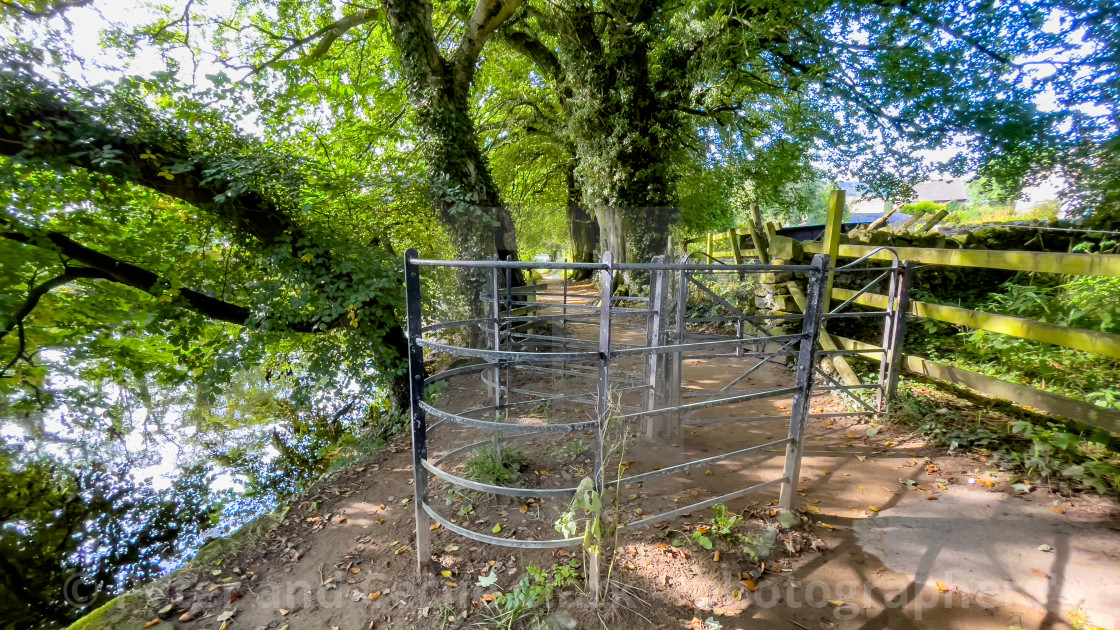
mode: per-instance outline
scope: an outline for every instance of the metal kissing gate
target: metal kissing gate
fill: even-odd
[[[430,533],[433,521],[450,532],[485,543],[524,548],[579,546],[583,538],[516,539],[478,532],[439,510],[432,500],[433,484],[493,495],[555,500],[573,496],[576,483],[556,488],[493,485],[469,479],[454,468],[458,458],[516,440],[575,440],[577,435],[592,435],[590,479],[600,494],[730,459],[769,454],[784,459],[781,476],[689,505],[619,524],[625,530],[653,524],[774,486],[780,486],[779,507],[791,508],[796,495],[808,418],[832,415],[869,415],[883,411],[895,382],[904,327],[906,270],[895,257],[893,264],[868,267],[870,256],[832,270],[827,256],[817,255],[809,265],[697,264],[688,254],[674,264],[659,256],[650,263],[614,263],[611,253],[604,253],[601,263],[424,260],[411,248],[405,255],[417,557],[420,569],[431,559]],[[608,426],[623,427],[648,444],[679,441],[683,427],[768,422],[784,426],[785,437],[756,444],[730,444],[727,452],[630,474],[605,442]],[[826,320],[859,317],[883,320],[883,348],[878,380],[874,384],[842,385],[817,365],[820,358],[857,352],[817,347]],[[803,313],[759,315],[712,290],[712,282],[753,280],[763,273],[791,274],[807,283]],[[453,321],[424,321],[423,269],[441,268],[485,278],[487,287],[470,310],[472,318]],[[891,307],[883,312],[850,312],[851,299],[829,311],[823,295],[835,278],[879,272],[857,295],[888,281]],[[488,403],[454,411],[427,400],[426,390],[435,384],[475,376],[486,387]],[[716,359],[734,378],[714,391],[690,384],[684,373],[697,368],[697,359]],[[514,269],[563,271],[563,292],[511,286]],[[862,411],[832,414],[810,414],[810,399],[815,393],[832,391],[856,400]],[[796,363],[787,386],[743,390],[760,369],[792,359]],[[635,272],[649,278],[646,296],[613,295],[615,272]],[[466,363],[429,375],[425,367],[425,351],[454,355]],[[599,274],[599,286],[571,290],[567,273],[585,269]],[[789,415],[764,415],[757,410],[760,401],[777,401],[792,397]],[[440,457],[429,458],[430,436],[447,437],[453,444]],[[874,390],[878,397],[873,406],[856,390]],[[689,300],[707,305],[701,316],[689,310]],[[735,417],[701,417],[718,407]],[[562,421],[540,412],[543,407],[568,416]],[[539,383],[550,378],[550,392]]]

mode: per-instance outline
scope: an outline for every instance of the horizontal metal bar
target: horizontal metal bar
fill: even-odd
[[[574,494],[576,487],[553,489],[535,489],[499,486],[489,484],[485,484],[465,478],[443,470],[424,458],[421,463],[432,475],[450,484],[494,495],[521,497],[562,497]]]
[[[754,321],[777,320],[800,320],[804,319],[804,315],[799,314],[795,315],[766,315],[738,316],[734,315],[710,317],[692,317],[684,319],[688,323],[707,323],[722,322],[726,321],[731,322],[735,322],[740,320],[754,322]]]
[[[464,348],[417,338],[414,342],[421,347],[435,351],[461,356],[497,360],[521,361],[527,363],[542,363],[568,361],[577,361],[596,360],[600,357],[598,352],[554,352],[544,353],[505,351],[482,349]]]
[[[464,426],[507,433],[521,433],[535,431],[554,433],[567,433],[595,428],[599,427],[597,420],[571,423],[540,425],[528,425],[487,421],[470,418],[444,411],[434,407],[422,400],[419,405],[424,410],[435,417],[448,420]]]
[[[850,312],[834,313],[829,313],[821,315],[821,320],[826,320],[848,318],[871,318],[884,317],[890,315],[890,311],[878,311],[860,312],[848,311]]]
[[[481,363],[453,368],[427,377],[424,381],[425,387],[439,381],[445,380],[451,377],[474,372],[478,372],[497,367],[498,363]]]
[[[682,425],[693,426],[728,423],[748,423],[778,421],[789,421],[791,416],[785,415],[783,416],[766,416],[739,418],[700,419],[690,419],[682,420]]]
[[[703,408],[748,401],[773,396],[789,394],[797,391],[797,387],[789,387],[744,395],[681,405],[677,406],[616,416],[620,419],[626,419],[637,417],[659,415],[676,411],[684,411]]]
[[[740,339],[730,338],[725,340],[660,346],[650,346],[634,348],[611,353],[612,358],[616,357],[637,356],[645,356],[653,354],[683,352],[716,349],[727,346],[763,345],[776,342],[801,339],[802,335],[791,335]],[[771,354],[765,352],[755,354]]]
[[[503,538],[475,532],[451,522],[436,512],[425,500],[421,505],[432,519],[448,530],[470,539],[489,544],[517,548],[553,548],[573,546],[582,544],[583,536],[564,539],[534,540],[523,540]]]
[[[711,457],[693,461],[645,473],[629,476],[610,482],[610,485],[625,484],[641,481],[655,477],[674,473],[698,467],[707,466],[734,457],[764,450],[771,447],[789,444],[792,440],[789,437]]]
[[[724,395],[732,391],[745,394],[766,391],[773,391],[768,389],[740,389],[738,390],[721,390],[717,391],[703,390],[687,390],[682,392],[682,397],[687,398],[708,397]]]
[[[587,378],[598,379],[597,372],[586,372],[574,370],[566,370],[555,368],[549,368],[532,365],[523,365],[516,364],[507,366],[511,368],[537,372],[558,374],[562,376],[571,376],[581,378]],[[638,384],[643,383],[639,379],[619,378],[612,373],[610,377],[610,381],[616,383]]]
[[[634,521],[621,526],[620,529],[633,529],[646,526],[687,514],[721,503],[725,503],[732,500],[786,481],[788,477],[784,476],[779,478],[765,482],[680,508],[660,514],[647,517],[639,521]]]
[[[739,418],[695,419],[690,419],[682,420],[682,425],[693,426],[727,423],[747,423],[777,421],[789,421],[791,415],[782,415],[780,416],[766,416]],[[809,414],[809,418],[817,419],[856,416],[867,416],[876,415],[869,412],[849,412],[845,413]]]
[[[507,302],[503,300],[503,304],[509,304],[515,306],[531,306],[541,308],[549,308],[556,309],[565,308],[565,304],[563,305],[551,303],[513,301]],[[650,310],[642,308],[634,308],[618,307],[612,306],[610,309],[612,314],[648,315]],[[575,308],[592,309],[598,312],[602,307],[597,304],[574,304],[568,303],[566,308]]]
[[[811,271],[816,268],[809,265],[784,265],[780,266],[755,264],[737,265],[723,265],[716,267],[712,265],[692,264],[617,263],[610,265],[599,263],[570,263],[482,260],[478,261],[415,259],[409,263],[416,266],[463,268],[527,269],[614,270],[618,271],[643,270],[691,271],[717,273],[728,273],[741,271],[749,273],[756,273],[780,271]]]

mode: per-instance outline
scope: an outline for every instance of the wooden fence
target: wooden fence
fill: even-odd
[[[912,264],[982,268],[1073,275],[1120,277],[1120,255],[909,247],[891,247],[901,261]],[[1120,410],[1106,408],[920,357],[904,355],[904,364],[907,371],[969,388],[985,394],[1120,434]],[[1003,334],[1120,359],[1120,335],[1061,326],[1024,318],[1001,315],[952,306],[910,300],[904,308],[908,315]],[[758,258],[767,262],[773,253],[766,240],[774,237],[774,224],[762,225],[756,213],[750,226],[743,230],[735,229],[684,242],[686,250],[702,252],[714,259]],[[840,228],[845,200],[844,191],[836,191],[831,198],[823,241],[801,243],[804,253],[827,253],[836,261],[870,255],[874,259],[890,260],[892,255],[875,246],[840,243]],[[840,288],[830,288],[831,299],[841,301],[852,299],[855,304],[885,310],[888,306],[888,296],[869,292],[862,293]],[[832,336],[837,345],[878,360],[880,347],[850,339]],[[744,234],[750,234],[753,248],[742,248]],[[932,220],[926,223],[931,227],[937,222]]]

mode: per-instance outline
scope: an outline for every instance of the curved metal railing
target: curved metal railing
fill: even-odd
[[[825,311],[823,294],[829,276],[827,256],[817,256],[811,265],[697,264],[689,253],[673,264],[658,256],[652,263],[615,263],[608,252],[600,263],[425,260],[409,249],[405,256],[412,414],[417,555],[421,568],[430,556],[430,527],[433,522],[450,532],[485,543],[525,548],[561,547],[579,544],[583,538],[513,539],[475,531],[440,513],[430,502],[431,477],[448,486],[497,496],[556,498],[571,496],[577,487],[540,488],[510,487],[483,483],[453,472],[452,462],[479,449],[533,437],[560,436],[589,431],[594,435],[592,479],[598,491],[669,475],[747,455],[786,451],[782,476],[720,496],[622,525],[628,528],[644,526],[780,484],[780,505],[788,507],[796,490],[804,434],[817,356],[817,341]],[[640,423],[647,436],[669,438],[693,422],[692,414],[707,408],[787,395],[794,399],[790,415],[717,420],[721,421],[787,421],[788,437],[650,471],[604,479],[603,440],[609,419]],[[697,274],[758,274],[767,272],[796,272],[808,276],[807,304],[803,315],[757,316],[721,297],[697,278]],[[479,295],[478,316],[469,319],[423,324],[421,272],[427,267],[472,268],[488,274],[488,287]],[[586,303],[570,303],[566,281],[561,305],[518,298],[511,286],[510,273],[516,269],[591,270],[600,275],[599,292]],[[681,393],[684,359],[722,357],[759,360],[720,391]],[[457,377],[477,375],[492,397],[492,403],[453,412],[426,400],[425,388]],[[796,357],[797,363],[792,386],[734,392],[734,387],[776,357]],[[561,423],[510,421],[510,415],[537,405],[557,403],[591,406],[590,420]],[[573,393],[541,392],[511,383],[511,373],[528,372],[594,381],[594,390]],[[429,436],[455,427],[492,433],[492,437],[459,445],[435,459],[428,458]],[[648,296],[612,296],[613,275],[620,270],[648,272],[650,280]],[[481,361],[429,375],[425,370],[425,351]],[[691,290],[730,313],[726,317],[688,317],[687,303]],[[612,327],[645,328],[646,343],[624,344],[612,339]],[[694,332],[688,327],[710,323],[735,324],[735,335]],[[470,338],[472,329],[482,329],[488,348],[468,347],[450,342],[451,337]],[[598,340],[569,337],[568,326],[576,324],[598,325]],[[772,334],[765,325],[776,320],[801,322],[801,331],[791,334]],[[563,334],[540,334],[520,329],[531,324],[561,325]],[[619,360],[640,359],[641,375],[619,370]],[[616,304],[637,304],[645,307],[621,307]],[[561,313],[540,312],[549,307]]]

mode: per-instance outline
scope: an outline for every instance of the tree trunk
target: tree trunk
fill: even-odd
[[[567,172],[567,183],[568,197],[566,210],[569,234],[571,243],[572,262],[581,263],[593,263],[597,258],[600,236],[599,226],[594,216],[585,208],[581,204],[582,192],[577,184],[574,160]],[[580,269],[573,272],[570,276],[571,281],[584,281],[590,279],[593,275],[591,270]]]
[[[611,31],[609,46],[603,47],[595,35],[592,16],[569,15],[567,34],[560,39],[570,61],[565,68],[579,107],[573,107],[568,130],[577,155],[576,175],[587,206],[593,207],[600,226],[603,250],[611,251],[618,262],[646,262],[665,251],[670,226],[676,215],[676,178],[669,152],[683,126],[677,112],[665,107],[659,100],[649,74],[649,35],[625,27]],[[643,274],[630,274],[626,282],[644,282]],[[636,15],[630,22],[639,24],[644,16]]]
[[[478,260],[495,254],[501,259],[518,259],[515,226],[510,212],[503,207],[487,161],[482,153],[475,127],[470,115],[470,93],[479,48],[461,48],[450,58],[445,58],[437,46],[431,22],[432,6],[425,0],[383,0],[395,47],[400,53],[408,97],[415,112],[428,173],[429,189],[433,204],[450,234],[454,248],[461,259]],[[479,269],[462,269],[458,275],[461,289],[472,318],[484,318],[486,307],[481,295],[486,287],[489,272]],[[471,345],[481,342],[480,330],[469,331]],[[520,271],[513,273],[513,286],[525,284]]]

